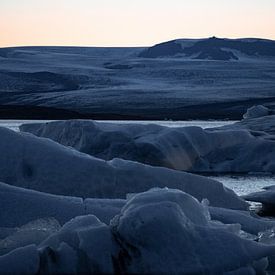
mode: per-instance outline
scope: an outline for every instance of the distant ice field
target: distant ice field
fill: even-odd
[[[260,104],[275,108],[274,84],[275,80],[275,58],[257,57],[238,55],[240,59],[236,61],[208,60],[179,57],[151,58],[142,58],[138,56],[144,48],[108,48],[29,47],[25,48],[16,48],[0,49],[0,105],[7,106],[12,110],[13,114],[17,113],[16,106],[28,106],[28,115],[34,115],[29,107],[36,107],[53,108],[68,111],[73,111],[88,117],[106,118],[119,117],[126,119],[143,119],[162,120],[166,118],[175,120],[240,119],[248,107]]]
[[[262,187],[271,185],[275,185],[275,176],[265,176],[259,175],[255,176],[231,175],[227,175],[223,176],[210,176],[210,178],[217,180],[223,183],[227,187],[235,191],[238,195],[242,195],[247,194],[253,192],[260,191]],[[129,123],[150,124],[152,123],[170,127],[177,127],[196,126],[204,128],[218,127],[231,124],[236,121],[195,121],[103,121],[109,123]],[[33,120],[0,120],[0,126],[8,128],[19,132],[19,125],[26,123],[36,123],[47,122],[49,121]]]

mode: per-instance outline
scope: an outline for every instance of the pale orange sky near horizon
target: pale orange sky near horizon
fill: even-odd
[[[179,38],[200,38],[213,36],[234,38],[245,37],[254,37],[275,39],[275,0],[191,0],[187,1],[181,0],[72,0],[0,0],[0,47],[14,46],[45,45],[99,46],[146,46],[168,40]]]

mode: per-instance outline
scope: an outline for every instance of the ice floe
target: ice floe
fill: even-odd
[[[237,209],[246,209],[248,205],[231,190],[226,188],[219,182],[199,176],[182,172],[159,167],[154,167],[134,162],[118,159],[114,159],[111,161],[105,161],[79,152],[70,148],[61,145],[49,139],[39,138],[33,135],[24,133],[17,133],[7,129],[0,128],[0,180],[8,184],[16,186],[53,194],[72,196],[87,198],[120,198],[125,199],[127,193],[137,193],[142,192],[154,187],[166,187],[178,189],[188,193],[200,200],[207,198],[212,206],[216,206]],[[76,199],[75,204],[81,202]]]
[[[161,166],[183,171],[206,173],[271,173],[275,172],[275,137],[268,134],[260,132],[260,129],[252,131],[245,121],[251,121],[251,119],[245,119],[242,123],[214,129],[202,129],[199,127],[191,127],[173,128],[150,124],[145,125],[135,124],[122,124],[75,120],[23,125],[20,127],[21,131],[29,132],[41,137],[49,138],[66,146],[72,147],[81,152],[106,160],[110,160],[114,158],[120,158],[156,166]],[[267,117],[269,128],[275,128],[274,118]]]
[[[108,226],[93,215],[78,216],[64,224],[61,229],[52,234],[38,245],[31,245],[16,249],[7,254],[0,257],[0,271],[4,273],[26,273],[30,274],[43,273],[112,273],[157,274],[161,273],[172,274],[245,274],[252,274],[264,272],[268,265],[267,257],[275,255],[275,246],[271,244],[267,245],[245,239],[222,225],[214,224],[210,221],[204,205],[188,194],[178,190],[163,188],[165,189],[155,189],[142,193],[130,196],[118,215],[113,218]]]

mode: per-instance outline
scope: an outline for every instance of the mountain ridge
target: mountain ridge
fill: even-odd
[[[142,51],[139,55],[139,57],[148,58],[171,57],[182,57],[194,59],[213,60],[223,60],[221,61],[239,60],[241,55],[254,58],[261,57],[275,57],[275,41],[266,39],[256,38],[243,38],[235,39],[211,37],[212,38],[198,39],[177,39],[157,44]]]

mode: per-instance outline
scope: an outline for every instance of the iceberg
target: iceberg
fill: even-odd
[[[264,246],[252,241],[245,240],[223,228],[213,227],[204,214],[203,208],[195,199],[184,193],[174,190],[152,190],[150,192],[139,194],[130,199],[122,210],[120,215],[116,216],[112,221],[113,230],[124,250],[123,254],[128,256],[121,259],[120,267],[126,267],[126,273],[162,273],[173,274],[177,273],[190,274],[221,274],[225,272],[237,270],[243,267],[252,266],[254,262],[266,257],[268,253],[273,254],[272,250],[272,246]]]
[[[32,221],[18,228],[14,228],[14,232],[5,238],[0,240],[0,255],[4,255],[17,248],[23,247],[29,245],[36,244],[36,245],[40,244],[43,240],[47,238],[52,234],[56,232],[60,229],[60,225],[56,219],[52,218],[45,218]],[[24,215],[24,213],[21,214]]]
[[[93,215],[86,215],[74,218],[63,226],[60,231],[54,234],[40,244],[39,249],[42,260],[45,264],[41,268],[43,272],[52,273],[77,273],[82,274],[86,273],[95,274],[114,274],[113,258],[119,253],[117,245],[111,231],[110,227],[103,223]],[[61,258],[62,261],[57,261],[55,260]],[[70,261],[69,265],[65,264]],[[53,257],[50,255],[57,255]]]
[[[60,274],[77,273],[109,273],[157,274],[161,273],[172,274],[242,274],[245,270],[248,274],[263,273],[266,269],[268,264],[267,257],[275,255],[275,246],[263,244],[241,238],[238,234],[233,233],[225,227],[211,222],[203,204],[188,194],[178,190],[163,188],[165,189],[156,189],[130,196],[118,215],[113,218],[108,226],[93,215],[78,216],[64,224],[61,229],[51,235],[40,244],[16,249],[8,254],[0,257],[1,271],[6,272],[15,261],[15,255],[20,263],[25,263],[20,269],[34,275],[39,269],[39,273],[56,273]]]
[[[241,123],[224,127],[212,129],[202,129],[199,127],[190,127],[174,128],[150,124],[145,125],[137,124],[127,124],[107,123],[81,120],[61,121],[45,123],[27,124],[21,126],[19,130],[34,134],[40,137],[46,137],[66,146],[71,147],[79,151],[104,160],[110,160],[114,158],[120,158],[135,161],[149,165],[166,167],[177,170],[198,173],[237,173],[266,172],[271,173],[275,172],[275,140],[273,136],[255,130],[251,131],[245,121],[248,121],[260,119],[266,119],[266,116],[261,118],[246,119]],[[274,126],[274,117],[268,119],[269,128]]]
[[[262,105],[256,105],[258,106],[254,106],[248,109],[246,113],[243,116],[244,119],[258,118],[259,117],[268,116],[271,112],[272,111],[268,108]]]
[[[110,161],[106,161],[96,158],[59,144],[49,139],[37,137],[31,134],[25,133],[17,133],[8,129],[0,128],[0,181],[19,187],[31,189],[42,192],[58,195],[72,196],[84,198],[114,198],[125,199],[127,193],[138,193],[143,192],[155,187],[165,187],[178,189],[190,194],[200,200],[207,198],[212,206],[224,207],[235,209],[247,209],[247,203],[236,195],[233,191],[225,187],[219,182],[199,176],[165,168],[155,167],[121,159],[114,159]],[[74,203],[81,204],[81,199],[75,199]]]
[[[260,217],[253,213],[252,215],[249,211],[244,211],[234,210],[222,208],[213,207],[209,207],[209,210],[211,217],[212,220],[216,220],[223,223],[224,224],[239,224],[241,225],[241,229],[246,232],[257,236],[259,233],[275,228],[275,221],[269,219],[265,219]]]
[[[246,195],[242,196],[245,200],[254,202],[258,202],[262,204],[262,209],[260,210],[264,213],[262,214],[274,215],[275,213],[275,193],[274,186],[271,186],[269,189],[267,186],[267,190],[258,192],[256,192]]]
[[[0,273],[3,274],[37,274],[39,270],[40,264],[40,260],[39,253],[35,245],[29,245],[29,246],[18,248],[3,256],[0,256]]]
[[[275,115],[274,111],[263,106],[259,105],[260,106],[255,106],[251,108],[251,112],[253,110],[257,111],[257,115],[244,115],[244,119],[240,121],[233,124],[224,126],[218,128],[214,128],[211,130],[239,130],[244,129],[242,130],[247,130],[253,134],[255,136],[257,136],[266,139],[274,140],[275,128]],[[266,110],[260,114],[261,113],[258,113],[259,108],[261,110]]]
[[[55,219],[61,226],[76,216],[91,214],[96,215],[99,219],[108,224],[113,217],[120,212],[120,210],[127,200],[117,199],[94,199],[90,198],[84,199],[77,197],[61,196],[44,193],[9,185],[8,184],[0,183],[0,204],[1,208],[0,215],[0,234],[3,238],[7,235],[17,232],[18,228],[31,222],[47,218]]]

